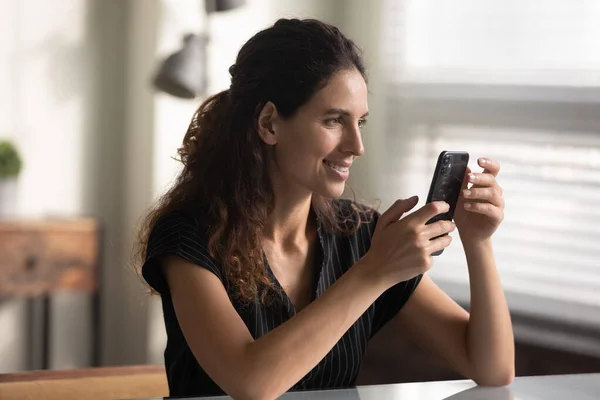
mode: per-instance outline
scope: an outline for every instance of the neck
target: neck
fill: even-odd
[[[310,218],[311,197],[299,198],[294,199],[288,198],[282,198],[275,195],[275,206],[272,212],[269,216],[264,233],[264,238],[275,243],[284,245],[289,244],[295,244],[306,240],[313,225]]]
[[[276,179],[272,179],[275,199],[274,204],[274,208],[269,217],[263,233],[265,239],[271,242],[285,246],[298,244],[306,241],[311,235],[311,233],[314,229],[314,223],[312,218],[310,218],[312,193],[301,190],[294,190]]]

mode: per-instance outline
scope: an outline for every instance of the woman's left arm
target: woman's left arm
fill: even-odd
[[[474,369],[472,373],[475,380],[484,385],[505,385],[511,382],[514,377],[514,338],[509,310],[507,305],[494,259],[491,241],[480,243],[464,244],[465,252],[469,268],[470,290],[470,316],[466,333],[467,347],[470,361]]]
[[[397,316],[396,322],[418,345],[444,360],[459,373],[483,386],[505,386],[514,379],[514,338],[510,315],[494,259],[491,237],[503,219],[504,211],[504,202],[501,189],[496,180],[500,167],[497,162],[487,159],[478,159],[479,165],[485,169],[480,174],[468,171],[455,214],[455,220],[465,252],[469,272],[470,288],[470,315],[449,297],[426,276]],[[472,183],[472,187],[467,189],[467,183]]]

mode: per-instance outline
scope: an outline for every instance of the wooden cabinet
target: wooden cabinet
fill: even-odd
[[[93,292],[97,285],[96,275],[99,250],[99,226],[93,219],[56,221],[20,221],[0,222],[0,296],[33,297],[63,290],[73,290]]]
[[[41,355],[41,361],[31,361],[32,368],[46,368],[48,364],[48,331],[50,307],[50,295],[63,291],[75,291],[87,293],[92,297],[92,308],[93,331],[98,332],[98,271],[101,230],[98,222],[92,218],[62,220],[20,220],[0,221],[0,299],[19,298],[41,303],[41,307],[30,307],[31,310],[41,309],[39,317],[30,316],[31,323],[30,330],[41,334],[41,338],[33,339],[30,348],[32,353]],[[92,344],[94,354],[94,364],[97,364],[97,333]]]

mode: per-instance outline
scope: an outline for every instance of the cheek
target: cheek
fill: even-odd
[[[295,173],[303,171],[313,170],[317,155],[314,149],[305,142],[299,142],[286,148],[283,163],[286,165],[284,169]]]
[[[289,160],[294,160],[294,163],[307,164],[314,164],[316,160],[321,160],[333,152],[336,147],[336,142],[332,133],[320,128],[315,128],[302,132],[295,132],[295,134],[290,136],[290,140],[285,143],[285,149]]]
[[[307,135],[302,147],[305,152],[312,154],[314,158],[325,158],[331,154],[337,148],[339,141],[339,134],[332,130],[328,130],[321,127],[320,129],[316,129]]]

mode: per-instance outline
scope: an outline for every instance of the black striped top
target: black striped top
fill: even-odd
[[[228,287],[223,269],[212,260],[207,251],[207,230],[198,218],[177,212],[165,216],[158,221],[150,236],[146,261],[142,269],[144,280],[161,294],[164,318],[168,339],[164,356],[170,396],[195,396],[224,394],[221,388],[211,380],[196,360],[186,342],[177,320],[167,285],[159,264],[161,257],[167,255],[177,255],[212,272]],[[386,291],[351,327],[323,359],[294,386],[290,390],[311,390],[350,387],[354,385],[368,341],[401,309],[420,281],[421,275],[409,281],[400,283]],[[319,250],[317,258],[313,298],[318,298],[359,259],[367,252],[379,216],[376,212],[371,222],[363,223],[355,233],[346,236],[330,234],[318,222]],[[255,340],[294,316],[295,310],[290,300],[284,294],[281,302],[266,306],[257,303],[251,306],[240,304],[230,295],[232,304],[246,325]],[[269,274],[277,287],[281,288],[269,267]],[[351,202],[342,200],[340,204],[350,208]]]

